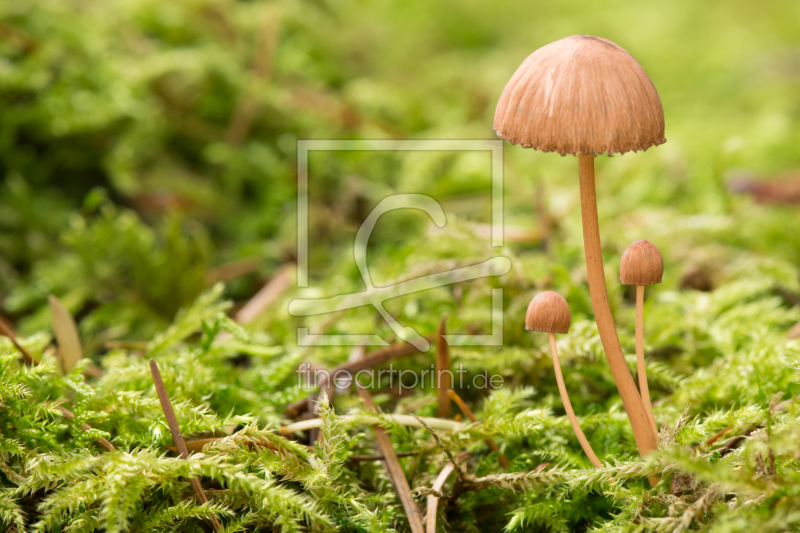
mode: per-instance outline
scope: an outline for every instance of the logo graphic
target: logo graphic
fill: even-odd
[[[420,194],[398,194],[384,198],[365,219],[357,233],[354,244],[354,256],[357,267],[366,286],[366,291],[316,299],[296,299],[289,303],[289,312],[296,317],[330,313],[368,305],[373,306],[399,338],[414,345],[419,351],[427,351],[430,347],[428,341],[411,327],[405,327],[386,311],[382,303],[389,299],[433,288],[486,277],[503,275],[511,269],[510,260],[503,256],[494,257],[481,263],[428,275],[387,286],[377,287],[372,282],[367,263],[367,247],[370,236],[380,217],[390,211],[400,209],[414,209],[424,211],[438,227],[445,227],[446,219],[441,205],[431,197]],[[308,152],[314,150],[370,150],[393,151],[447,150],[460,151],[473,150],[490,151],[492,155],[492,220],[491,235],[493,247],[501,247],[503,239],[502,196],[502,141],[298,141],[298,287],[308,287]],[[488,335],[444,335],[449,345],[502,345],[502,289],[492,289],[492,333]],[[298,345],[388,345],[379,335],[362,334],[350,335],[310,335],[307,328],[298,328]]]

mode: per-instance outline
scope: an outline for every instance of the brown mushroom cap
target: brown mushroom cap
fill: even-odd
[[[559,294],[553,291],[545,291],[534,297],[528,307],[525,320],[525,329],[531,331],[536,331],[558,333],[567,333],[571,323],[571,314],[566,300]]]
[[[498,136],[514,144],[560,154],[582,154],[619,153],[642,150],[665,142],[664,132],[665,128],[662,105],[655,87],[639,63],[626,51],[609,40],[587,35],[577,35],[562,39],[538,49],[525,60],[506,85],[497,105],[494,121],[494,129]]]
[[[622,284],[643,286],[661,283],[664,269],[662,255],[658,247],[648,240],[638,240],[629,245],[623,254],[620,263],[620,280]]]

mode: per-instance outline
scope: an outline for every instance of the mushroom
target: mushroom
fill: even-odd
[[[635,327],[637,366],[639,386],[643,403],[654,432],[658,433],[652,409],[646,373],[644,355],[643,324],[643,312],[644,286],[661,283],[663,275],[663,260],[659,247],[647,240],[638,240],[630,244],[622,256],[620,263],[620,280],[623,285],[636,285],[636,320]]]
[[[594,158],[598,155],[642,150],[664,142],[664,116],[658,93],[639,63],[622,48],[605,39],[586,35],[578,35],[565,38],[543,47],[531,54],[516,71],[504,89],[496,108],[494,129],[498,135],[512,143],[545,151],[578,155],[584,244],[592,304],[601,339],[611,371],[630,421],[639,452],[643,456],[657,448],[657,440],[652,430],[642,401],[624,358],[615,327],[607,295],[602,258],[595,191]]]
[[[555,333],[568,333],[571,322],[571,314],[566,300],[558,293],[551,291],[546,291],[537,295],[531,302],[528,307],[525,320],[525,330],[547,332],[548,334],[554,369],[561,399],[574,432],[591,463],[597,468],[602,468],[602,464],[597,457],[579,425],[567,393],[560,365],[555,338]]]

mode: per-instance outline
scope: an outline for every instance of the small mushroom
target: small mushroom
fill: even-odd
[[[636,320],[635,327],[637,366],[639,384],[642,400],[652,427],[657,436],[658,432],[652,409],[646,373],[644,354],[643,325],[643,312],[644,286],[661,283],[663,275],[663,259],[660,251],[656,245],[647,240],[637,240],[630,245],[623,254],[620,263],[620,280],[623,285],[636,285]]]
[[[627,366],[616,331],[607,295],[602,259],[595,187],[594,158],[598,155],[642,150],[664,143],[664,114],[657,91],[639,63],[626,51],[609,40],[587,35],[575,35],[549,44],[532,53],[514,73],[499,99],[494,120],[494,129],[500,137],[512,143],[544,151],[578,155],[584,244],[591,300],[602,343],[625,409],[630,420],[638,449],[643,456],[657,448],[644,405]]]
[[[551,291],[546,291],[537,295],[531,302],[528,307],[525,320],[525,328],[529,331],[547,332],[548,334],[554,369],[561,399],[574,432],[591,463],[598,468],[602,468],[602,464],[597,457],[579,425],[567,393],[560,365],[555,338],[555,333],[567,333],[571,323],[571,314],[566,300],[558,293]]]

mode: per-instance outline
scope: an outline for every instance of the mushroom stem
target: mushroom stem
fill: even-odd
[[[654,417],[650,397],[645,365],[644,354],[643,325],[643,312],[644,286],[637,286],[636,303],[636,317],[635,330],[636,342],[637,370],[642,400],[654,433],[658,436],[658,429]]]
[[[578,422],[567,393],[561,370],[555,338],[554,332],[549,332],[548,334],[552,356],[554,369],[561,399],[574,432],[591,463],[597,468],[602,468],[602,464],[599,460],[585,436]]]
[[[657,443],[640,396],[626,363],[616,331],[607,295],[600,240],[595,188],[594,155],[580,153],[579,164],[582,218],[584,243],[589,285],[592,304],[601,339],[611,371],[630,421],[639,453],[644,456],[657,449]]]

